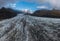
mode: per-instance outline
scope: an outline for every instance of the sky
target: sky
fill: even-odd
[[[19,10],[27,10],[34,11],[40,9],[38,10],[43,9],[49,9],[50,10],[54,8],[60,10],[60,0],[12,0],[14,1],[10,0],[0,0],[0,7],[4,7],[2,6],[7,7]]]
[[[24,9],[28,9],[34,11],[34,10],[43,9],[51,9],[51,7],[48,3],[42,4],[33,3],[23,1],[16,3],[17,10],[18,9],[23,10]]]

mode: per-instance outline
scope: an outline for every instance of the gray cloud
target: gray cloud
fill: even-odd
[[[17,2],[21,0],[0,0],[0,7],[7,6],[5,5],[11,4],[15,4],[13,3]]]
[[[58,9],[60,10],[60,0],[51,0],[49,1],[48,1],[51,5],[53,8]]]

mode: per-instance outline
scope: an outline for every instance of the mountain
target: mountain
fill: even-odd
[[[3,19],[7,19],[17,16],[18,13],[23,13],[21,11],[10,9],[12,8],[8,8],[2,7],[0,10],[0,20]]]
[[[33,16],[44,17],[56,18],[60,18],[60,10],[47,10],[41,9],[43,10],[37,10],[31,15]]]
[[[7,19],[0,21],[0,41],[60,41],[60,19],[52,18],[46,18],[33,16],[28,15],[18,14],[18,15],[12,18],[8,19]]]

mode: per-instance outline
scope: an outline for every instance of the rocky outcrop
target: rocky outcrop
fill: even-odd
[[[0,41],[60,41],[60,19],[47,18],[37,17],[33,17],[33,16],[19,14],[19,15],[16,16],[16,17],[9,19],[5,19],[7,20],[0,21]]]

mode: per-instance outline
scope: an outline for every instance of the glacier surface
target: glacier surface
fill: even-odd
[[[19,13],[16,17],[4,20],[0,21],[0,41],[60,41],[60,19],[53,18],[49,18],[37,17],[26,15],[20,14]]]

